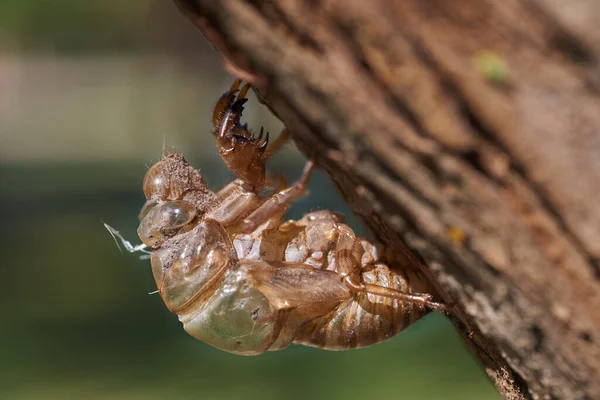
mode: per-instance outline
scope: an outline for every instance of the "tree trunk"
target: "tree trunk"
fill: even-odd
[[[600,399],[600,206],[600,106],[600,4],[592,0],[451,0],[306,1],[174,0],[221,54],[228,71],[252,84],[262,98],[290,129],[299,148],[331,176],[352,208],[381,239],[396,246],[408,262],[417,263],[434,279],[445,299],[457,304],[452,320],[504,396],[511,399]]]

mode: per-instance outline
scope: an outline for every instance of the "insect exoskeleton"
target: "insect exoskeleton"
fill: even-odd
[[[363,347],[390,338],[433,309],[446,310],[447,306],[432,300],[433,288],[417,269],[401,264],[390,249],[356,237],[341,215],[325,210],[310,212],[298,221],[284,221],[287,206],[306,193],[306,186],[315,166],[309,160],[299,181],[288,187],[284,180],[265,176],[265,162],[281,143],[267,149],[267,141],[255,138],[240,121],[248,85],[236,96],[240,82],[236,81],[230,90],[221,97],[214,111],[215,135],[219,152],[238,179],[232,182],[216,193],[209,189],[201,175],[177,152],[168,153],[148,171],[144,180],[144,193],[147,199],[141,213],[138,234],[144,245],[133,247],[111,228],[111,232],[122,240],[129,251],[149,249],[153,272],[159,292],[169,310],[177,314],[186,331],[194,337],[220,349],[238,354],[251,355],[284,348],[293,342],[335,350]],[[266,186],[273,190],[268,195],[259,195]]]

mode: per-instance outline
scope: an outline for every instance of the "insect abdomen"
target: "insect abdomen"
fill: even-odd
[[[399,333],[420,318],[427,314],[430,310],[411,302],[404,302],[399,300],[361,292],[354,297],[343,302],[332,312],[305,325],[293,342],[333,350],[340,350],[364,347],[390,338]],[[407,293],[421,291],[427,286],[415,272],[409,270],[398,273],[391,271],[385,264],[379,263],[362,273],[363,282],[391,288]]]

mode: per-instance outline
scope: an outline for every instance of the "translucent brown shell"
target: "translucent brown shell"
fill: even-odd
[[[339,214],[325,210],[308,213],[300,220],[283,221],[287,207],[304,194],[315,164],[309,161],[298,181],[288,187],[284,178],[265,175],[265,163],[281,142],[268,148],[268,134],[255,136],[240,121],[249,85],[238,91],[241,82],[237,81],[218,101],[213,112],[217,150],[228,167],[238,178],[216,193],[208,189],[198,171],[191,167],[179,153],[170,153],[148,170],[143,186],[147,201],[143,209],[138,233],[144,245],[133,249],[148,249],[151,255],[152,269],[160,295],[169,309],[177,314],[186,331],[196,338],[223,350],[239,354],[250,355],[286,348],[291,342],[337,350],[367,346],[392,337],[433,309],[445,311],[449,307],[433,300],[433,288],[418,270],[401,264],[391,249],[357,237]],[[273,193],[261,197],[260,192],[265,186],[273,189]]]

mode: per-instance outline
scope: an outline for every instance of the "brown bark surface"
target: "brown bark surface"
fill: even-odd
[[[352,208],[377,234],[431,274],[446,299],[456,302],[455,325],[505,397],[512,399],[600,399],[600,125],[600,3],[592,0],[499,0],[495,1],[441,0],[310,1],[176,0],[180,7],[220,53],[229,71],[254,85],[261,97],[291,130],[298,147],[331,176]]]

